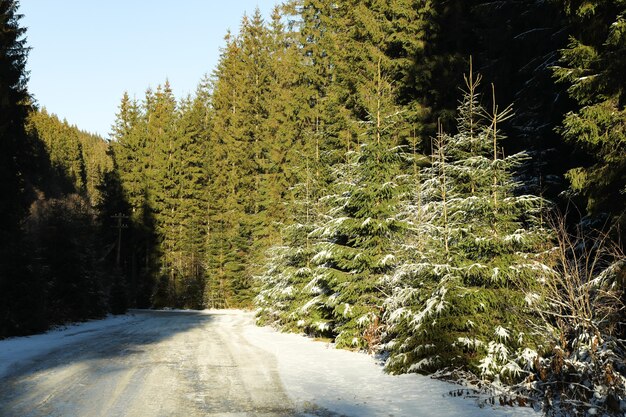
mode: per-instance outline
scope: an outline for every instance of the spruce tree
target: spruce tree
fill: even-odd
[[[219,282],[209,282],[209,291],[229,292],[230,303],[249,304],[253,296],[251,277],[262,269],[265,249],[280,240],[278,225],[282,220],[284,210],[282,200],[287,193],[289,186],[297,180],[297,175],[287,164],[297,153],[298,141],[302,141],[297,110],[301,107],[289,93],[297,82],[299,59],[295,45],[282,24],[279,12],[275,9],[270,26],[265,24],[258,9],[252,17],[243,17],[239,37],[228,37],[216,75],[212,101],[214,109],[212,170],[215,174],[211,182],[211,194],[222,197],[214,199],[215,207],[211,208],[213,231],[210,241],[209,261],[216,272],[208,275]]]
[[[109,149],[109,144],[102,137],[81,130],[74,126],[78,131],[78,137],[81,144],[82,158],[84,162],[85,182],[85,188],[86,192],[89,197],[90,204],[94,207],[102,201],[102,197],[97,186],[104,180],[104,176],[109,172],[113,170],[113,161]]]
[[[282,191],[284,203],[281,214],[273,220],[282,228],[280,241],[267,251],[267,260],[258,278],[260,290],[255,302],[259,309],[259,320],[291,330],[300,330],[312,335],[332,336],[330,321],[332,308],[325,304],[330,290],[322,282],[312,259],[316,255],[315,243],[319,240],[310,233],[320,225],[323,202],[319,200],[326,192],[331,176],[332,165],[339,160],[339,123],[332,123],[340,116],[332,109],[339,109],[337,102],[329,96],[332,80],[334,54],[337,46],[335,33],[330,29],[332,8],[328,2],[309,1],[305,2],[291,2],[282,9],[289,19],[289,33],[283,29],[276,10],[273,16],[272,31],[276,51],[291,70],[286,74],[284,63],[277,62],[273,70],[271,90],[274,97],[269,103],[271,113],[267,125],[281,141],[272,141],[279,146],[285,138],[290,144],[281,157],[279,148],[273,154],[283,159],[282,180],[287,185]],[[276,126],[276,117],[283,123]]]
[[[404,113],[403,119],[409,123],[395,125],[396,134],[406,138],[409,131],[423,128],[423,117],[426,111],[423,107],[426,103],[417,94],[414,82],[416,60],[424,48],[425,32],[430,30],[432,6],[413,1],[390,2],[370,1],[353,1],[344,3],[334,12],[340,16],[333,19],[333,28],[338,34],[341,47],[336,53],[337,81],[341,101],[350,112],[352,118],[362,121],[368,120],[368,102],[371,91],[368,84],[376,77],[377,65],[379,61],[383,71],[394,86],[392,102],[401,108]],[[360,126],[360,124],[350,124],[349,126]]]
[[[140,111],[138,105],[135,100],[131,100],[126,91],[123,95],[115,121],[111,131],[112,148],[114,152],[117,166],[120,172],[120,176],[124,185],[126,196],[133,208],[133,212],[139,211],[142,207],[145,194],[143,176],[142,170],[146,152],[145,145],[146,147],[145,138],[140,129]],[[141,218],[137,215],[136,219]]]
[[[375,349],[379,341],[384,297],[380,281],[395,265],[392,243],[403,229],[402,223],[396,220],[401,188],[400,171],[400,148],[395,145],[393,120],[399,116],[391,101],[391,84],[384,76],[379,59],[376,72],[370,83],[370,93],[366,102],[368,117],[366,136],[356,150],[346,154],[346,162],[338,171],[332,194],[327,197],[331,200],[330,209],[322,226],[313,233],[323,240],[318,244],[318,252],[312,260],[318,265],[319,280],[331,290],[325,304],[332,308],[332,320],[329,325],[335,334],[338,346]]]
[[[27,88],[28,74],[25,67],[28,53],[25,37],[25,29],[20,24],[21,16],[18,11],[18,2],[13,0],[1,0],[0,5],[0,81],[0,145],[2,149],[0,155],[0,337],[16,334],[24,334],[45,328],[45,315],[41,307],[42,286],[40,281],[28,271],[28,258],[24,253],[22,238],[21,225],[27,213],[27,203],[24,191],[25,184],[23,174],[31,170],[30,166],[33,162],[33,149],[28,149],[24,127],[31,101]]]
[[[568,46],[561,51],[561,60],[554,70],[556,79],[568,86],[569,96],[578,104],[574,110],[566,114],[561,131],[563,138],[585,154],[586,160],[579,166],[570,170],[567,175],[573,193],[583,196],[588,214],[599,215],[604,214],[625,219],[623,215],[626,205],[626,138],[624,126],[626,120],[624,82],[626,64],[625,7],[621,1],[581,2],[562,1],[562,6],[570,17],[574,30]]]
[[[205,214],[208,202],[207,188],[208,176],[206,164],[207,154],[207,132],[205,126],[208,108],[200,89],[198,97],[182,100],[180,104],[180,115],[177,122],[176,141],[176,148],[172,155],[174,163],[173,169],[176,185],[173,196],[172,228],[169,232],[169,238],[173,240],[170,256],[175,270],[175,289],[177,306],[188,308],[198,308],[202,306],[205,274],[204,265],[207,219]]]
[[[3,149],[0,166],[0,185],[3,197],[0,207],[0,229],[4,234],[15,230],[24,214],[24,207],[21,207],[21,192],[20,163],[24,163],[23,157],[26,150],[24,126],[29,107],[30,98],[26,85],[28,79],[25,67],[28,51],[24,37],[26,29],[21,27],[19,23],[22,16],[18,13],[18,2],[13,0],[3,0],[0,4],[0,25],[2,29],[2,35],[0,39],[0,74],[3,81],[0,90],[0,135]],[[2,242],[8,242],[12,239],[3,236]]]
[[[534,347],[530,323],[533,317],[527,309],[524,289],[533,288],[549,269],[538,255],[547,245],[547,234],[539,222],[543,203],[541,197],[517,194],[518,184],[513,175],[525,158],[524,154],[503,155],[499,144],[504,138],[498,125],[510,116],[510,109],[499,110],[496,104],[489,112],[481,106],[477,89],[481,79],[470,74],[466,79],[466,92],[458,110],[458,133],[453,136],[440,132],[434,141],[430,167],[423,170],[416,191],[417,195],[407,207],[412,232],[404,247],[402,262],[394,274],[389,276],[388,291],[393,295],[386,301],[386,318],[390,325],[386,337],[391,354],[386,367],[393,372],[424,372],[461,367],[487,377],[509,378],[519,375],[518,360],[526,348]]]
[[[244,20],[241,30],[241,44],[246,72],[247,85],[246,92],[248,104],[243,110],[247,115],[242,126],[242,135],[239,139],[241,144],[248,152],[240,162],[243,176],[240,186],[243,192],[241,196],[244,212],[242,219],[243,231],[250,241],[249,256],[245,268],[245,275],[249,277],[258,271],[266,248],[270,246],[272,240],[276,240],[276,233],[271,216],[272,208],[280,199],[281,182],[279,176],[280,167],[275,163],[277,159],[281,159],[280,151],[276,145],[277,139],[272,125],[277,114],[270,114],[270,106],[276,92],[274,69],[270,58],[279,61],[282,54],[279,35],[281,27],[275,27],[276,33],[274,39],[257,8],[250,20]],[[286,142],[289,138],[280,138]]]
[[[240,101],[246,84],[243,78],[244,70],[241,65],[241,55],[240,40],[228,34],[214,78],[213,93],[211,98],[214,114],[211,130],[211,140],[213,152],[209,155],[213,174],[210,180],[211,207],[209,209],[209,226],[210,230],[207,240],[207,263],[208,267],[204,301],[208,307],[232,307],[235,303],[233,299],[233,287],[236,280],[242,280],[243,276],[246,239],[242,232],[240,219],[243,207],[239,198],[239,183],[242,175],[239,170],[239,163],[243,158],[243,149],[238,145],[237,140],[241,133],[242,120],[245,115],[245,104]]]
[[[175,237],[174,232],[175,226],[174,217],[176,193],[176,175],[174,155],[179,144],[176,137],[177,103],[170,85],[166,79],[165,85],[158,85],[153,95],[146,94],[145,104],[146,154],[144,176],[149,214],[153,219],[155,239],[155,247],[156,263],[159,269],[156,277],[157,281],[152,303],[156,306],[167,306],[175,303],[175,266],[172,254]]]
[[[332,182],[332,166],[340,161],[353,142],[348,129],[348,113],[340,98],[336,84],[338,77],[338,52],[342,45],[334,22],[341,20],[331,1],[294,1],[287,4],[285,13],[298,16],[293,18],[293,23],[297,36],[298,47],[302,55],[302,62],[299,86],[299,96],[303,98],[301,104],[305,104],[298,114],[303,122],[305,149],[311,149],[315,156],[315,174],[320,184]]]
[[[133,292],[131,302],[138,307],[149,307],[152,303],[151,299],[154,283],[154,276],[156,268],[156,238],[154,232],[154,220],[148,196],[149,192],[146,178],[148,163],[147,119],[145,115],[146,109],[152,105],[153,95],[152,90],[147,90],[144,103],[140,106],[135,100],[131,100],[127,93],[123,95],[111,134],[112,144],[112,151],[124,193],[124,199],[130,206],[128,235],[130,240],[130,269]]]
[[[255,299],[258,321],[292,331],[302,331],[311,335],[333,336],[329,323],[332,311],[326,302],[331,290],[320,276],[313,259],[317,253],[316,244],[319,240],[312,236],[315,229],[321,226],[320,206],[316,197],[320,192],[320,185],[315,176],[314,155],[302,154],[302,164],[299,171],[305,175],[304,182],[296,184],[290,191],[288,206],[283,228],[281,243],[268,249],[267,254],[268,259],[261,274],[257,278],[260,284],[259,293]]]

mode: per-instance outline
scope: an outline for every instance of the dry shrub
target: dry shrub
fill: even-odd
[[[592,415],[623,416],[626,406],[626,346],[620,336],[624,311],[623,296],[624,287],[621,281],[626,271],[626,259],[619,245],[609,240],[609,233],[597,231],[588,232],[579,227],[572,231],[567,228],[564,220],[560,218],[553,222],[553,226],[557,245],[552,252],[554,262],[553,273],[546,276],[541,283],[540,290],[541,302],[537,311],[541,319],[538,330],[546,336],[549,345],[540,359],[535,362],[535,375],[527,380],[526,387],[530,396],[540,397],[547,415],[558,416],[575,416]]]

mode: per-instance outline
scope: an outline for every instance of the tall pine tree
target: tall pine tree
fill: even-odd
[[[2,149],[0,158],[0,337],[18,333],[26,333],[39,330],[45,326],[45,318],[40,314],[42,309],[37,307],[41,301],[41,287],[27,271],[27,259],[24,255],[20,229],[26,213],[23,172],[28,169],[30,154],[26,145],[25,122],[30,106],[30,99],[26,84],[28,79],[25,67],[28,51],[25,40],[25,29],[19,25],[22,16],[18,13],[18,2],[13,0],[1,0],[0,5],[0,81],[0,142]]]

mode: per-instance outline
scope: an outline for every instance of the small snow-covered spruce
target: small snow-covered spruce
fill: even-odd
[[[318,241],[312,236],[312,231],[320,227],[320,203],[315,197],[319,188],[308,157],[304,156],[305,165],[301,171],[304,175],[304,181],[295,185],[292,189],[292,198],[288,207],[292,223],[283,228],[282,244],[268,249],[268,259],[261,275],[256,277],[260,290],[255,300],[257,311],[257,321],[261,324],[269,324],[288,331],[302,332],[315,336],[329,336],[331,332],[329,321],[330,315],[327,306],[327,298],[332,294],[325,281],[325,268],[316,267],[318,263],[322,263],[330,253],[319,251]]]
[[[495,104],[489,112],[481,106],[477,91],[481,78],[472,74],[471,69],[466,81],[466,90],[458,109],[458,133],[452,136],[440,131],[434,140],[430,166],[420,170],[420,178],[416,188],[421,196],[408,201],[403,212],[411,232],[397,254],[398,266],[385,282],[391,296],[385,304],[388,329],[384,339],[390,354],[386,365],[389,372],[432,372],[444,369],[464,369],[484,378],[514,381],[528,373],[517,361],[527,349],[536,350],[535,334],[529,326],[533,318],[520,287],[531,288],[537,286],[537,272],[542,264],[540,254],[548,242],[548,233],[540,227],[536,217],[546,205],[538,196],[516,194],[518,186],[514,176],[516,170],[526,159],[525,154],[503,155],[499,142],[505,139],[498,126],[512,115],[509,107],[501,111]]]
[[[267,254],[269,260],[262,275],[256,276],[257,280],[261,285],[261,289],[255,300],[257,308],[257,315],[259,323],[266,324],[276,324],[280,325],[283,312],[287,301],[292,297],[294,288],[291,284],[289,277],[285,272],[285,267],[287,262],[286,258],[289,248],[284,246],[274,246],[268,250]]]
[[[394,107],[390,83],[384,76],[379,61],[368,94],[368,120],[362,124],[363,130],[357,147],[346,155],[346,163],[336,171],[337,176],[332,186],[333,191],[326,220],[313,234],[321,240],[318,253],[314,258],[319,268],[325,268],[324,279],[333,294],[327,301],[327,307],[332,310],[335,340],[338,347],[375,350],[379,343],[382,325],[381,315],[385,295],[381,290],[381,278],[395,269],[396,261],[393,242],[403,233],[404,226],[397,218],[404,182],[401,170],[403,151],[398,145],[395,126],[402,121],[402,114]]]

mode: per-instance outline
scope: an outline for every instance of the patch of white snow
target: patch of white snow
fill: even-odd
[[[97,320],[81,323],[68,325],[48,331],[47,333],[24,337],[18,337],[0,340],[0,380],[8,373],[12,367],[31,361],[36,357],[41,356],[70,344],[92,336],[94,332],[98,332],[109,329],[116,326],[128,325],[134,322],[144,320],[139,316],[135,316],[131,314],[120,316],[111,316],[102,320]]]
[[[459,386],[418,374],[390,375],[384,372],[381,365],[374,357],[361,353],[335,349],[331,344],[313,340],[299,335],[280,333],[268,327],[261,328],[250,326],[243,332],[247,340],[261,348],[274,354],[277,359],[279,371],[284,387],[299,411],[306,411],[312,404],[330,415],[342,415],[352,417],[392,416],[397,417],[443,417],[462,416],[467,417],[540,416],[530,408],[505,407],[480,407],[471,399],[449,396],[450,392],[459,390]]]

